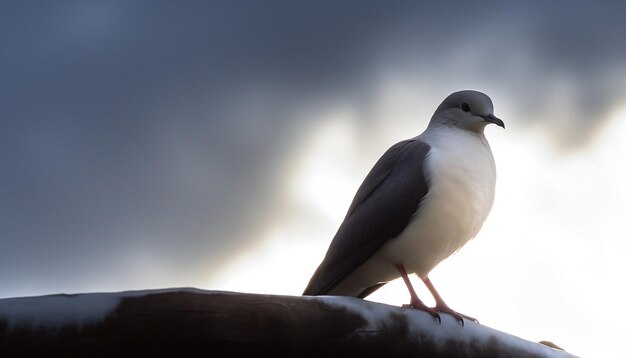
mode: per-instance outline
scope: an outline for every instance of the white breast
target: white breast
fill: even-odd
[[[484,136],[458,129],[440,129],[435,133],[425,133],[418,137],[431,146],[431,151],[426,159],[425,168],[428,174],[429,190],[420,207],[405,230],[397,237],[390,240],[376,253],[333,290],[331,294],[355,295],[377,282],[386,282],[399,276],[394,264],[403,264],[409,273],[414,273],[423,278],[440,262],[455,252],[477,234],[490,211],[493,203],[495,191],[495,163],[489,146]]]
[[[427,135],[419,138],[431,145],[431,151],[426,161],[429,185],[429,190],[417,213],[404,231],[395,239],[389,241],[381,250],[381,258],[396,263],[403,263],[409,272],[415,272],[421,277],[425,277],[440,262],[455,252],[477,234],[488,215],[493,203],[495,191],[495,163],[489,146],[484,136],[458,129],[450,129]]]

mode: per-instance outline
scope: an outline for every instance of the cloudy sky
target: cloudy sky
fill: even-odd
[[[626,314],[619,308],[626,299],[623,281],[626,228],[621,224],[626,214],[626,58],[624,8],[585,2],[510,2],[219,1],[0,1],[0,297],[189,286],[207,289],[299,295],[324,254],[356,190],[373,163],[393,143],[419,134],[442,99],[460,89],[477,89],[490,95],[507,129],[491,127],[486,130],[499,168],[495,207],[477,238],[431,273],[432,280],[451,307],[478,318],[484,324],[534,341],[548,339],[579,355],[604,356],[616,351]],[[403,304],[410,298],[401,282],[393,282],[368,298],[382,303]]]

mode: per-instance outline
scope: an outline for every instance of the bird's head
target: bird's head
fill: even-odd
[[[431,118],[430,126],[437,126],[441,125],[446,126],[457,127],[475,132],[482,133],[486,125],[492,123],[504,128],[504,122],[495,116],[493,112],[493,105],[491,99],[486,95],[480,92],[471,90],[466,90],[453,93],[446,98],[439,106]]]

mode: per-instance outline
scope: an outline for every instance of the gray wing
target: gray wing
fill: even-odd
[[[408,224],[412,215],[416,213],[421,201],[428,191],[427,179],[424,174],[424,161],[430,150],[430,146],[418,140],[413,139],[400,142],[391,147],[378,161],[367,176],[357,192],[345,218],[332,241],[324,259],[314,274],[303,294],[308,295],[325,295],[341,282],[354,270],[374,254],[385,242],[398,236]],[[364,297],[383,285],[378,283],[357,296]]]

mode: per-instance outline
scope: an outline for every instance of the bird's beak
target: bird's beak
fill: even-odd
[[[484,115],[482,116],[486,122],[493,123],[503,128],[505,128],[505,125],[503,121],[492,114],[487,114],[489,115]]]

